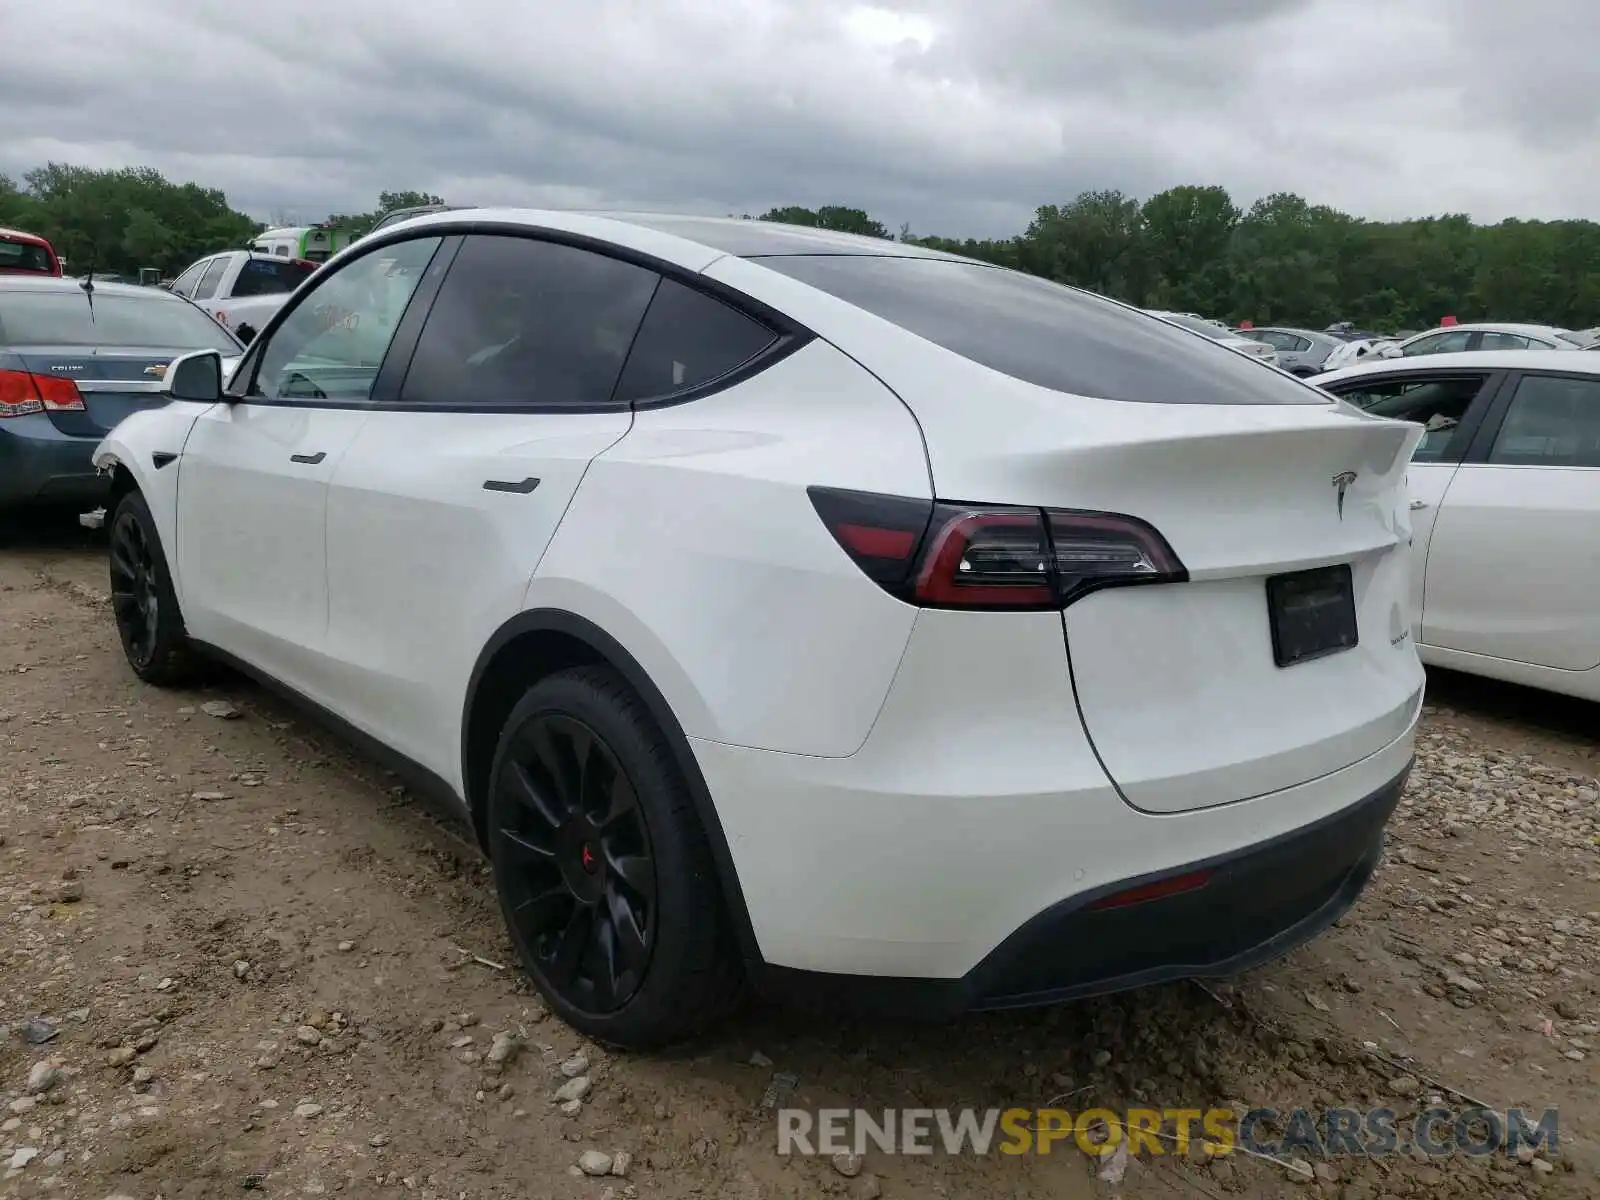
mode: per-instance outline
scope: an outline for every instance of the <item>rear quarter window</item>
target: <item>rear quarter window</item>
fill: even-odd
[[[773,344],[778,335],[766,325],[712,297],[667,278],[662,280],[637,332],[618,385],[616,400],[635,403],[701,387],[735,370]]]
[[[1210,340],[1104,298],[1015,271],[960,260],[860,255],[755,256],[752,261],[870,312],[963,357],[1017,379],[1059,392],[1120,401],[1171,404],[1329,404],[1328,398],[1284,374]]]

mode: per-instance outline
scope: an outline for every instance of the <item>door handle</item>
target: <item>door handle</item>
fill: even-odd
[[[326,457],[326,452],[319,452],[313,455],[294,454],[290,456],[290,461],[294,463],[313,465],[321,463]]]
[[[484,490],[522,494],[532,493],[540,483],[540,478],[529,477],[519,481],[508,481],[492,479],[484,481],[483,486]]]
[[[1409,507],[1413,511],[1424,509],[1430,506],[1428,501],[1420,499],[1411,499]]]

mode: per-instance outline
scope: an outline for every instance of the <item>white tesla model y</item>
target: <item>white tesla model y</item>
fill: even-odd
[[[493,863],[508,925],[527,970],[562,1017],[591,1036],[634,1047],[669,1041],[713,1019],[746,981],[763,990],[934,1016],[1053,1001],[1186,976],[1228,974],[1280,954],[1329,925],[1362,891],[1411,762],[1424,681],[1406,612],[1409,522],[1403,479],[1420,427],[1370,416],[1200,336],[1098,296],[915,246],[752,221],[468,209],[407,221],[339,254],[289,298],[224,385],[214,355],[186,355],[167,374],[168,406],[129,417],[96,452],[115,484],[108,525],[115,616],[132,669],[151,684],[176,684],[199,658],[222,659],[302,699],[470,819]]]

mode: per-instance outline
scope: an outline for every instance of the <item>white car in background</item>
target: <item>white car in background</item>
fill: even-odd
[[[485,845],[520,959],[556,1012],[590,1037],[640,1047],[683,1037],[722,1014],[742,977],[775,994],[935,1015],[1037,1004],[1199,975],[1233,975],[1318,934],[1352,905],[1370,878],[1411,764],[1425,678],[1407,634],[1405,473],[1417,426],[1368,417],[1291,378],[1101,296],[917,246],[763,222],[675,216],[469,209],[413,218],[339,252],[260,331],[225,390],[215,354],[186,356],[166,374],[169,402],[113,429],[95,459],[114,478],[109,537],[113,612],[130,667],[150,684],[177,684],[198,655],[228,660],[307,700],[470,823]]]
[[[1545,350],[1565,351],[1582,349],[1590,343],[1583,334],[1553,326],[1517,323],[1484,322],[1459,324],[1425,331],[1397,343],[1399,358],[1474,351]]]
[[[1308,381],[1371,413],[1420,422],[1426,431],[1413,456],[1409,476],[1412,535],[1412,630],[1425,663],[1600,701],[1600,356],[1524,350],[1470,352],[1367,362]]]
[[[1212,321],[1194,314],[1171,312],[1159,310],[1145,310],[1151,315],[1195,332],[1248,357],[1256,358],[1272,366],[1278,366],[1277,349],[1266,343],[1245,338],[1220,322]]]

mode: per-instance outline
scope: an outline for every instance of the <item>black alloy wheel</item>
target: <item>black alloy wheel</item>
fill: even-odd
[[[201,659],[189,642],[180,608],[153,515],[142,495],[135,491],[122,496],[109,520],[108,545],[109,579],[114,618],[129,666],[142,681],[158,686],[179,686],[196,681],[201,672]]]
[[[163,612],[153,550],[138,514],[125,504],[119,508],[109,539],[111,600],[119,633],[130,664],[138,674],[148,671],[156,660]]]
[[[618,1011],[634,997],[646,978],[659,928],[656,871],[650,836],[635,787],[612,748],[591,726],[571,715],[546,711],[520,724],[501,754],[490,835],[491,854],[500,871],[506,913],[534,975],[582,1014],[600,1016]]]

